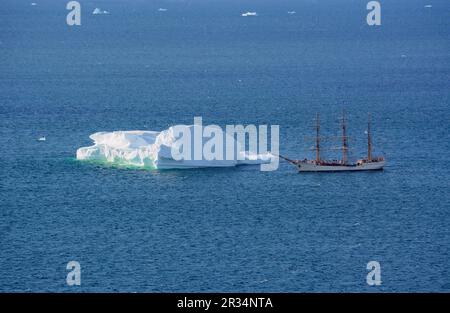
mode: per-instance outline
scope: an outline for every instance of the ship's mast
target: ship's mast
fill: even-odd
[[[315,127],[316,131],[316,140],[315,144],[316,158],[316,163],[320,163],[320,136],[319,138],[320,126],[319,115],[317,112],[316,117],[316,123]]]
[[[346,125],[345,114],[345,110],[343,110],[342,121],[342,138],[343,142],[342,149],[342,163],[345,164],[347,163],[347,157],[348,145],[346,131]]]
[[[368,144],[368,149],[367,158],[370,163],[372,160],[372,144],[370,128],[370,122],[371,124],[370,117],[370,113],[368,113],[368,125],[367,132],[368,138],[367,136]]]

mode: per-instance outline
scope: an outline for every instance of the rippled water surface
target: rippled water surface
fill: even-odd
[[[450,4],[446,1],[389,1],[382,4],[382,26],[367,27],[365,1],[194,1],[82,1],[82,26],[67,27],[65,2],[42,0],[32,7],[28,1],[5,0],[0,7],[0,174],[0,291],[416,291],[450,291],[449,254],[450,230],[450,168],[447,164],[449,150]],[[317,111],[321,114],[324,134],[339,135],[338,118],[342,107],[347,109],[353,156],[364,155],[367,111],[372,113],[375,151],[385,155],[389,165],[381,172],[301,174],[284,162],[276,172],[260,172],[258,166],[212,169],[158,171],[115,168],[75,161],[76,148],[90,144],[89,135],[97,131],[128,130],[162,130],[173,124],[192,123],[194,116],[202,116],[205,124],[280,124],[280,152],[295,159],[310,156],[312,120]],[[373,259],[382,264],[382,286],[372,288],[366,284],[366,264]],[[66,264],[73,259],[81,263],[82,286],[66,286]],[[91,15],[95,7],[110,11],[109,15]],[[246,11],[257,11],[258,17],[240,17]],[[47,141],[36,141],[43,135]]]

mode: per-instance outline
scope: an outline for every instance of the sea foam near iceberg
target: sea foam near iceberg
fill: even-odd
[[[141,131],[143,130],[129,131],[97,132],[89,136],[94,141],[94,145],[86,147],[79,148],[76,153],[77,160],[93,161],[112,165],[136,167],[151,169],[177,169],[211,167],[230,167],[243,164],[263,164],[270,163],[273,157],[269,152],[261,154],[251,153],[243,149],[240,143],[225,132],[222,132],[223,146],[215,148],[225,152],[231,141],[234,148],[232,157],[216,159],[192,158],[178,159],[173,157],[173,151],[186,149],[186,147],[181,147],[174,126],[162,131]],[[203,126],[193,125],[177,125],[176,127],[184,127],[191,133],[197,130],[203,131]],[[189,140],[190,147],[188,147],[193,154],[195,148],[194,135]],[[201,150],[208,144],[208,140],[202,140]]]

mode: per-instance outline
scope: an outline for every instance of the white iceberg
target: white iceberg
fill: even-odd
[[[109,14],[109,12],[105,10],[101,10],[100,8],[95,8],[93,12],[92,13],[93,15],[104,14]]]
[[[161,12],[165,12],[168,10],[164,8],[159,8],[158,11]]]
[[[94,145],[86,147],[79,148],[76,153],[76,159],[81,160],[92,161],[121,166],[125,166],[138,167],[152,169],[177,169],[192,168],[215,167],[230,167],[243,164],[266,164],[271,162],[273,155],[268,152],[264,154],[252,154],[243,150],[240,144],[233,138],[224,132],[222,132],[223,140],[223,151],[226,151],[226,144],[232,142],[234,147],[232,158],[226,157],[219,159],[215,159],[207,160],[202,157],[200,160],[192,158],[178,160],[172,156],[173,149],[178,150],[182,150],[178,139],[175,135],[174,126],[161,132],[153,131],[141,131],[143,130],[129,131],[97,132],[89,136],[94,141]],[[196,125],[178,125],[177,127],[186,127],[193,134],[196,127],[203,127]],[[190,151],[194,152],[194,136],[192,136],[190,142]],[[202,150],[207,140],[203,139]]]
[[[240,15],[244,17],[251,16],[257,16],[257,13],[255,12],[245,12],[247,13],[243,13]]]
[[[288,11],[287,13],[291,15],[294,14],[296,14],[296,11]]]

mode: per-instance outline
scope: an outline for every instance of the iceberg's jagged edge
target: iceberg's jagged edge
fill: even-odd
[[[171,127],[163,131],[145,131],[141,130],[127,131],[98,132],[88,136],[94,141],[94,145],[77,149],[76,158],[78,160],[127,168],[154,169],[180,169],[214,167],[231,167],[239,165],[253,165],[266,163],[270,163],[272,156],[270,153],[260,154],[252,154],[242,149],[240,144],[223,132],[224,145],[227,139],[230,140],[235,144],[236,150],[233,158],[222,160],[175,160],[172,156],[172,149],[177,143],[174,134],[174,128]],[[195,127],[202,127],[195,125],[180,125],[184,127],[191,128],[192,134]],[[194,145],[193,140],[191,142],[191,150],[193,151]]]

